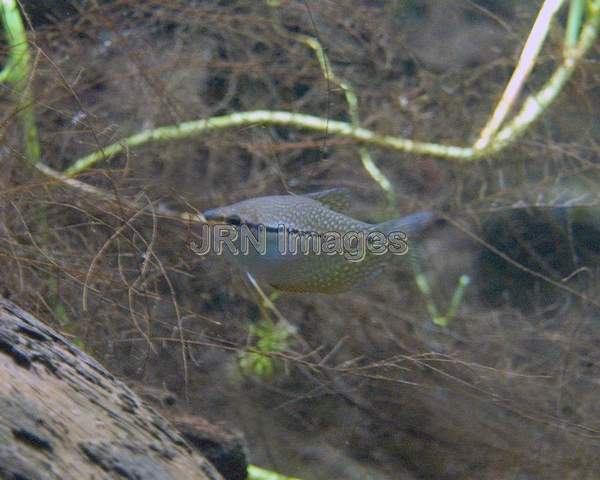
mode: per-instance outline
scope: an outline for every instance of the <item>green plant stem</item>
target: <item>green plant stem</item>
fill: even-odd
[[[540,51],[547,36],[553,18],[563,4],[565,0],[544,0],[536,19],[523,48],[518,62],[508,83],[505,88],[500,100],[491,116],[481,132],[479,138],[475,143],[476,148],[483,149],[489,145],[517,100],[529,75],[533,69]]]
[[[174,140],[195,137],[210,131],[255,125],[280,125],[324,133],[350,139],[365,145],[371,145],[419,155],[426,155],[459,162],[472,162],[496,154],[516,141],[542,114],[555,99],[573,73],[576,66],[593,44],[598,34],[600,19],[600,0],[589,1],[588,17],[582,28],[576,48],[565,50],[563,61],[545,85],[537,92],[526,99],[520,111],[492,140],[485,148],[464,147],[416,141],[404,138],[380,134],[361,127],[356,127],[348,123],[303,114],[280,111],[256,111],[233,113],[229,115],[187,122],[173,126],[167,126],[141,132],[77,160],[65,173],[68,178],[88,170],[101,160],[106,160],[130,147],[139,146],[150,142]]]
[[[301,480],[298,478],[285,476],[275,472],[261,468],[257,466],[253,465],[249,465],[247,469],[248,475],[247,480]]]
[[[465,291],[471,281],[470,277],[463,274],[460,278],[457,286],[451,299],[450,305],[446,314],[446,318],[448,322],[452,320],[455,317],[462,300]]]
[[[570,0],[569,13],[567,22],[567,26],[564,43],[566,49],[572,48],[576,45],[578,38],[586,0]]]
[[[431,143],[417,142],[407,139],[379,134],[367,129],[354,127],[348,123],[309,115],[282,111],[267,111],[260,110],[237,113],[187,122],[172,126],[161,127],[151,130],[146,130],[106,147],[101,151],[94,152],[78,160],[64,172],[67,177],[72,177],[92,167],[101,160],[106,160],[130,147],[138,146],[151,142],[177,140],[199,136],[201,134],[211,131],[254,125],[272,125],[289,126],[323,133],[328,132],[333,135],[348,138],[358,142],[397,150],[457,159],[467,160],[473,157],[473,149]]]
[[[317,58],[324,77],[327,81],[336,85],[343,91],[351,121],[351,125],[355,128],[360,127],[360,119],[358,105],[358,97],[354,89],[348,81],[338,78],[333,71],[328,57],[323,47],[318,39],[304,34],[297,34],[286,31],[275,19],[273,23],[275,29],[282,35],[304,44],[314,52]],[[389,204],[394,206],[395,202],[395,194],[392,184],[382,171],[376,165],[366,147],[360,145],[359,153],[363,166],[367,172],[384,191],[387,195]],[[270,6],[280,6],[278,4]]]
[[[597,37],[600,24],[600,0],[589,1],[589,18],[583,26],[577,44],[574,48],[565,50],[563,61],[543,87],[535,94],[529,96],[525,101],[521,110],[495,137],[493,141],[485,150],[487,154],[491,155],[499,152],[511,144],[523,134],[531,124],[535,122],[553,102],[562,90],[564,86],[571,77],[577,65],[594,43]]]
[[[31,55],[27,38],[26,30],[19,10],[15,0],[0,0],[0,11],[4,33],[9,47],[9,52],[7,64],[0,74],[0,82],[6,82],[14,85],[14,93],[17,99],[17,106],[19,122],[23,131],[25,156],[29,165],[33,166],[39,162],[41,157],[41,152],[33,107],[34,103],[33,91],[30,82],[32,67]]]
[[[466,289],[470,283],[470,277],[466,275],[461,275],[453,294],[446,314],[441,315],[437,309],[429,283],[424,274],[415,268],[415,277],[416,283],[425,301],[425,305],[430,318],[435,325],[443,327],[447,327],[451,321],[455,318],[462,301]]]

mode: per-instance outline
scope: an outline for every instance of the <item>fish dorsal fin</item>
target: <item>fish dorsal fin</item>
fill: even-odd
[[[351,201],[350,197],[351,193],[349,189],[341,187],[311,193],[302,195],[312,199],[318,201],[330,209],[341,213],[345,213],[349,209]]]

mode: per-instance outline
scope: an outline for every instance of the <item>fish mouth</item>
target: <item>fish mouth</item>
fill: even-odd
[[[240,216],[234,214],[230,215],[225,215],[218,210],[220,209],[209,209],[199,215],[202,222],[212,225],[224,225],[239,226],[243,225],[251,229],[263,228],[268,232],[280,232],[280,226],[272,226],[251,222],[246,220],[242,220]],[[288,229],[288,232],[299,232],[296,230]]]
[[[219,209],[210,209],[203,212],[202,216],[207,223],[217,224],[218,223],[223,224],[236,225],[240,225],[243,223],[241,219],[238,215],[224,215],[217,210]]]

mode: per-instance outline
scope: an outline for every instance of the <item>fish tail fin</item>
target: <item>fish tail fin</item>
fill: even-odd
[[[407,237],[418,234],[430,226],[435,222],[436,217],[432,211],[421,211],[403,217],[378,224],[374,226],[373,230],[379,231],[385,234],[388,234],[392,232],[401,232],[407,235]]]

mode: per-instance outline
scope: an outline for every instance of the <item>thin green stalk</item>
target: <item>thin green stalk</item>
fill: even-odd
[[[586,0],[571,0],[570,4],[564,43],[567,49],[573,48],[577,43],[584,12],[584,8]]]
[[[14,85],[14,93],[16,97],[19,122],[23,133],[25,156],[30,166],[37,164],[41,158],[41,152],[33,107],[34,103],[33,91],[30,82],[30,78],[32,70],[32,61],[25,26],[21,15],[15,0],[0,0],[0,12],[2,19],[2,25],[9,49],[7,64],[0,74],[0,82],[6,82]]]
[[[466,275],[462,275],[459,279],[458,284],[451,299],[450,305],[447,312],[445,316],[445,321],[444,326],[448,324],[456,315],[459,307],[461,303],[466,289],[471,281],[470,277]]]
[[[600,26],[600,0],[589,1],[589,17],[582,28],[577,44],[574,48],[565,50],[563,61],[543,87],[536,93],[526,99],[520,112],[497,134],[492,143],[481,152],[485,155],[492,155],[502,150],[514,142],[536,121],[555,100],[573,74],[576,67],[596,40]]]
[[[466,289],[470,283],[470,277],[466,275],[461,275],[453,294],[448,308],[445,314],[440,314],[434,299],[432,291],[428,281],[420,266],[419,259],[419,255],[413,253],[412,262],[413,270],[416,284],[425,302],[425,306],[432,322],[437,326],[446,327],[456,316]]]
[[[518,62],[504,91],[492,114],[480,134],[479,138],[475,143],[475,148],[485,149],[492,141],[516,102],[535,64],[544,42],[550,29],[552,20],[563,4],[565,0],[544,0],[520,55]]]
[[[360,120],[358,104],[358,97],[354,89],[348,81],[338,78],[333,71],[331,64],[325,51],[318,39],[307,35],[291,33],[282,28],[278,22],[274,19],[273,24],[274,28],[282,35],[304,44],[310,48],[315,54],[317,58],[324,77],[327,81],[336,85],[343,91],[347,104],[352,126],[356,128],[360,127]],[[395,205],[395,194],[392,184],[383,172],[376,165],[366,147],[360,145],[359,153],[363,166],[367,172],[386,193],[390,205]],[[277,3],[268,2],[269,6],[276,7],[281,6]]]
[[[0,15],[4,36],[8,44],[8,56],[5,67],[0,73],[0,83],[4,82],[12,85],[16,106],[18,123],[23,136],[24,157],[31,174],[41,163],[41,148],[39,140],[34,108],[35,102],[33,88],[31,82],[33,70],[32,57],[27,37],[27,33],[21,13],[15,0],[0,0]],[[48,302],[52,307],[53,313],[62,326],[68,322],[67,310],[60,300],[59,291],[59,285],[57,277],[50,275],[47,280]],[[40,206],[35,209],[36,222],[40,230],[41,239],[40,244],[48,243],[50,233],[45,206]]]
[[[348,138],[361,143],[420,154],[464,160],[469,160],[473,158],[474,149],[422,142],[391,136],[378,134],[368,129],[354,127],[349,123],[308,115],[283,111],[269,111],[259,110],[238,113],[181,123],[177,125],[161,127],[151,130],[146,130],[106,147],[101,151],[94,152],[78,160],[66,170],[65,175],[71,177],[87,170],[102,160],[107,160],[116,154],[120,153],[129,148],[143,145],[150,142],[176,140],[197,137],[204,133],[217,130],[256,125],[274,125],[289,126],[322,133],[328,132],[333,135]]]
[[[275,472],[261,468],[257,466],[253,465],[249,465],[247,469],[248,475],[247,480],[301,480],[298,478],[285,476]]]

